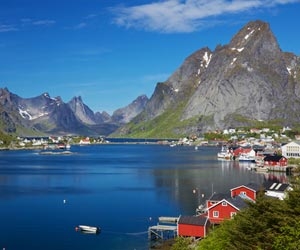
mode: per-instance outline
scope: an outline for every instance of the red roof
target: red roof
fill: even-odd
[[[233,153],[236,157],[237,156],[243,153],[243,154],[247,154],[251,152],[252,148],[244,148],[240,147],[238,148],[233,151]]]

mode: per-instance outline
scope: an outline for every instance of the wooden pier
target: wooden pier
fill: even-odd
[[[262,166],[264,167],[258,166],[253,167],[255,168],[250,168],[260,173],[273,172],[282,172],[287,174],[288,175],[292,174],[294,170],[295,167],[293,166]]]
[[[151,240],[157,239],[161,239],[174,238],[177,236],[177,225],[178,217],[159,217],[159,223],[156,225],[152,226],[148,228],[148,238]],[[165,224],[158,224],[160,223],[167,223]]]
[[[148,237],[150,240],[157,239],[162,239],[170,238],[170,235],[173,239],[174,238],[177,236],[177,226],[167,225],[161,225],[157,224],[159,225],[149,227],[148,232]],[[166,235],[167,233],[167,237]]]
[[[159,216],[159,222],[162,223],[171,223],[176,224],[179,218],[177,217],[165,217],[161,216],[160,218]]]

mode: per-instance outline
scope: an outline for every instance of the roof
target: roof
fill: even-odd
[[[290,146],[300,146],[300,143],[297,141],[293,141],[291,142],[286,144],[281,147]]]
[[[285,192],[283,191],[287,190],[290,186],[291,185],[284,183],[269,182],[265,183],[265,187],[266,191]]]
[[[213,193],[212,196],[207,200],[212,201],[219,201],[223,199],[226,199],[231,197],[231,194],[229,193]]]
[[[180,216],[179,221],[178,219],[178,224],[185,224],[192,225],[205,226],[208,220],[208,218],[203,216]]]
[[[264,157],[264,161],[272,161],[277,162],[281,160],[282,158],[286,158],[280,155],[268,155]]]
[[[207,209],[209,210],[217,206],[223,202],[224,202],[224,201],[228,203],[232,206],[236,208],[238,210],[240,210],[248,206],[247,202],[242,198],[239,196],[235,196],[235,197],[227,199],[224,199],[222,200],[210,207]]]
[[[248,206],[248,205],[245,200],[246,199],[241,198],[240,196],[236,196],[236,197],[231,198],[227,200],[227,201],[240,210]]]
[[[245,187],[252,190],[256,192],[260,190],[262,187],[259,185],[255,183],[249,183],[246,185],[241,185],[234,188],[230,189],[231,191],[237,189],[241,187]]]
[[[234,155],[238,155],[242,153],[249,154],[253,149],[250,147],[239,147],[235,149],[234,148],[233,153]]]

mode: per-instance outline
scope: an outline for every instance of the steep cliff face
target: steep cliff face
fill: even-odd
[[[191,94],[195,91],[199,84],[202,74],[204,73],[210,62],[212,55],[211,51],[207,48],[203,48],[189,56],[184,62],[181,67],[177,70],[168,78],[166,82],[158,83],[152,96],[148,102],[144,110],[147,115],[147,119],[152,119],[160,115],[169,108],[185,102],[190,98]]]
[[[77,118],[82,122],[86,124],[93,125],[97,123],[96,120],[94,112],[87,106],[83,103],[82,99],[79,95],[78,97],[73,97],[68,103],[68,105],[71,109]]]
[[[223,127],[227,125],[229,116],[238,114],[250,119],[261,120],[284,119],[289,122],[291,118],[299,120],[299,115],[291,117],[284,111],[287,107],[291,110],[299,110],[300,107],[298,98],[295,94],[295,85],[297,78],[291,77],[291,71],[295,72],[296,60],[290,61],[280,49],[278,44],[270,29],[268,24],[258,21],[248,24],[235,36],[228,45],[217,48],[213,55],[209,66],[201,79],[201,83],[191,98],[181,118],[186,119],[198,115],[215,117],[213,127]],[[291,69],[289,73],[287,62],[289,63]]]
[[[9,92],[7,88],[3,88],[5,89],[0,89],[0,126],[3,132],[8,133],[15,133],[17,130],[18,125],[26,127],[30,124],[25,120],[21,118],[19,114],[19,110],[17,104],[17,102],[19,98],[18,96]]]
[[[300,95],[300,58],[291,53],[282,52],[275,37],[267,23],[260,21],[253,21],[245,25],[232,39],[227,45],[217,47],[214,51],[204,48],[197,51],[187,58],[182,65],[166,82],[158,83],[156,88],[143,113],[134,120],[150,123],[158,117],[162,117],[172,109],[180,113],[177,125],[170,124],[170,129],[176,135],[179,126],[181,133],[198,133],[210,130],[249,125],[249,121],[261,121],[280,120],[283,125],[291,125],[300,121]],[[182,109],[173,109],[178,104],[184,105]],[[121,131],[130,131],[134,134],[134,125],[129,129]],[[186,125],[181,125],[188,121],[192,121]],[[243,119],[236,119],[236,117],[243,117]],[[157,127],[161,126],[156,122]]]

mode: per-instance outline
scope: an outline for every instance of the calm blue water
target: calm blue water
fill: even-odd
[[[72,146],[71,151],[75,153],[71,155],[40,155],[38,151],[27,150],[21,151],[0,151],[0,200],[1,208],[0,218],[1,224],[0,249],[13,250],[28,249],[32,250],[63,249],[83,249],[88,250],[99,249],[148,249],[149,245],[147,231],[149,226],[156,224],[159,216],[193,215],[199,203],[203,201],[213,192],[226,192],[233,187],[251,182],[262,183],[267,176],[247,170],[246,166],[235,162],[218,161],[216,157],[218,148],[210,147],[200,147],[197,151],[192,147],[173,147],[158,145],[126,144],[110,144],[93,146]],[[76,232],[75,227],[79,224],[95,225],[103,228],[100,235],[89,235]]]

